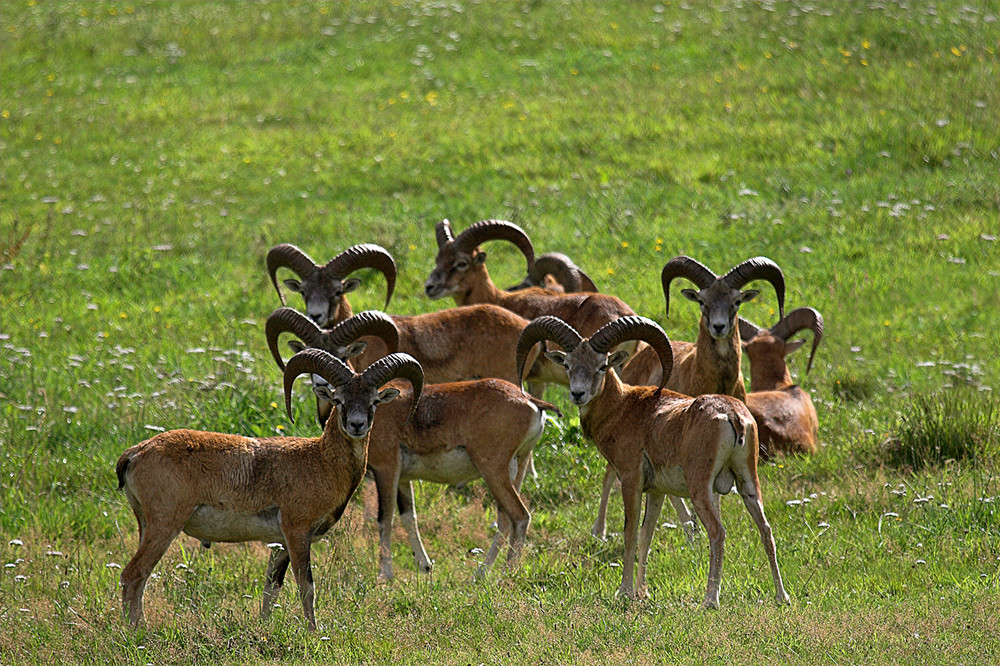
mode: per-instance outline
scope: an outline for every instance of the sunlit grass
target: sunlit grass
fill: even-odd
[[[1000,448],[1000,412],[995,399],[990,395],[965,389],[945,391],[938,394],[917,396],[905,409],[895,430],[895,437],[886,445],[886,456],[888,464],[899,467],[908,467],[916,470],[949,462],[967,462],[972,465],[995,469]]]
[[[983,663],[1000,660],[997,640],[1000,477],[996,465],[997,319],[1000,288],[996,138],[1000,106],[996,3],[901,3],[104,3],[4,2],[0,22],[0,452],[0,660],[4,663],[546,662],[557,663],[730,662],[735,654],[766,663]],[[284,414],[280,382],[263,342],[263,322],[278,302],[262,264],[268,247],[290,241],[321,260],[358,241],[383,244],[400,266],[392,313],[427,312],[443,305],[421,297],[434,254],[433,223],[448,217],[458,229],[488,217],[511,219],[527,229],[539,252],[564,251],[608,291],[682,340],[696,336],[697,308],[675,295],[667,318],[657,275],[667,258],[687,253],[718,272],[760,253],[782,265],[788,284],[787,308],[810,305],[822,312],[828,328],[810,375],[794,355],[789,366],[819,410],[821,448],[814,457],[778,459],[761,467],[763,494],[793,606],[775,609],[760,540],[738,499],[722,500],[728,536],[720,613],[699,611],[709,564],[705,534],[688,543],[667,509],[652,546],[649,602],[615,600],[622,553],[620,501],[612,502],[607,543],[589,537],[604,461],[579,432],[577,414],[558,390],[549,394],[568,414],[537,447],[539,479],[525,484],[533,518],[522,566],[476,586],[469,580],[492,533],[493,508],[481,483],[458,490],[418,483],[416,503],[434,574],[418,577],[401,527],[393,539],[398,581],[376,585],[376,531],[357,498],[329,538],[314,547],[319,633],[307,635],[291,579],[269,624],[258,621],[266,547],[176,540],[145,594],[150,626],[132,634],[121,621],[118,576],[138,543],[134,520],[116,485],[113,464],[122,450],[163,429],[193,427],[252,435],[316,435],[311,394],[297,385],[291,423]],[[519,281],[524,264],[514,248],[491,242],[488,266],[500,285]],[[363,286],[350,297],[355,311],[382,306],[382,282],[362,272]],[[768,288],[740,311],[761,324],[775,321],[777,304]]]

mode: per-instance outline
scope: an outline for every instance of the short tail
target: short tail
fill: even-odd
[[[555,414],[562,419],[563,414],[556,406],[548,402],[539,399],[525,393],[525,397],[534,405],[540,409]]]
[[[728,420],[734,431],[735,443],[736,448],[745,446],[746,440],[746,430],[744,421],[735,415],[730,415]]]
[[[118,481],[118,490],[121,490],[124,486],[126,472],[132,460],[133,455],[131,451],[126,451],[118,460],[115,469]]]

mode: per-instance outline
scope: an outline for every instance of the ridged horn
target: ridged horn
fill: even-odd
[[[285,267],[291,270],[302,279],[310,277],[319,267],[309,256],[300,249],[292,244],[282,243],[271,248],[266,257],[266,266],[273,284],[280,298],[282,305],[286,304],[285,297],[277,282],[276,275],[278,268]]]
[[[581,287],[580,291],[598,293],[599,291],[594,282],[587,274],[577,267],[578,276],[581,283]]]
[[[266,322],[265,331],[268,347],[276,363],[280,369],[284,370],[285,366],[279,350],[278,341],[280,334],[284,332],[292,333],[305,343],[307,347],[317,347],[322,340],[324,333],[313,321],[296,310],[288,307],[281,307],[271,313]]]
[[[315,374],[322,377],[335,387],[341,386],[354,377],[355,373],[344,363],[324,350],[313,348],[309,348],[301,351],[291,357],[284,371],[284,385],[286,410],[290,419],[294,422],[291,411],[291,390],[295,380],[303,373]]]
[[[342,280],[355,271],[364,268],[372,268],[379,271],[385,276],[387,283],[387,294],[384,306],[388,306],[393,293],[397,274],[396,266],[393,258],[389,252],[379,245],[366,243],[355,245],[341,252],[322,267],[324,274],[330,277]]]
[[[378,337],[384,341],[388,349],[388,353],[393,353],[398,350],[399,340],[399,333],[392,318],[383,312],[373,310],[359,313],[339,323],[325,334],[327,342],[337,346],[346,346],[363,336],[373,336]]]
[[[519,386],[523,384],[522,380],[525,361],[531,349],[536,343],[546,340],[552,340],[569,352],[575,349],[583,339],[574,328],[558,317],[546,315],[532,320],[521,333],[516,347],[516,364]]]
[[[730,286],[735,289],[739,289],[751,281],[761,279],[769,281],[775,289],[779,305],[779,320],[784,318],[784,310],[785,284],[783,274],[779,266],[771,260],[761,255],[747,260],[732,268],[722,279]]]
[[[809,328],[813,333],[813,341],[807,368],[807,374],[811,368],[814,356],[823,334],[824,328],[823,318],[817,310],[809,307],[801,307],[792,311],[778,322],[775,326],[770,329],[771,334],[787,342],[788,338],[799,331]]]
[[[435,231],[438,248],[440,248],[447,243],[454,240],[454,237],[450,223],[448,219],[444,219],[435,225]]]
[[[564,289],[566,293],[580,292],[582,287],[579,269],[569,257],[560,253],[546,253],[537,258],[528,273],[528,278],[532,284],[540,286],[544,284],[544,276],[549,273]]]
[[[746,342],[752,339],[757,335],[758,335],[761,329],[756,325],[741,317],[738,317],[739,334],[741,341]]]
[[[469,254],[478,246],[484,242],[492,240],[506,240],[517,246],[526,258],[528,272],[534,263],[534,251],[530,240],[525,232],[519,226],[507,221],[499,220],[484,220],[475,223],[461,232],[454,240],[456,249]]]
[[[661,282],[666,303],[666,314],[669,315],[669,289],[671,281],[675,278],[682,277],[692,281],[699,289],[704,289],[711,285],[718,277],[715,273],[699,262],[689,257],[682,255],[670,259],[664,266],[661,273]]]
[[[666,385],[671,373],[673,365],[673,356],[671,344],[664,330],[655,321],[639,316],[626,316],[607,323],[590,337],[590,346],[598,353],[605,354],[620,343],[629,340],[641,340],[649,344],[655,351],[661,363],[662,369],[662,379],[657,391],[661,391]]]
[[[418,403],[422,390],[424,377],[422,367],[416,359],[408,354],[402,353],[393,353],[381,358],[366,369],[362,374],[362,380],[376,389],[394,379],[400,378],[409,381],[413,388],[412,405],[407,419],[407,423],[416,411]]]
[[[566,255],[559,253],[546,253],[537,258],[522,282],[507,289],[507,291],[516,291],[532,287],[544,287],[544,279],[546,275],[551,275],[562,287],[566,293],[579,292],[582,288],[582,272]]]

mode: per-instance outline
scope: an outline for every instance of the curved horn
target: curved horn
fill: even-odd
[[[741,317],[738,317],[738,322],[740,339],[745,342],[754,338],[761,330],[758,326]]]
[[[666,263],[661,273],[661,282],[666,302],[666,312],[669,316],[669,289],[671,281],[675,278],[682,277],[691,281],[700,289],[704,289],[711,285],[717,278],[716,274],[699,262],[689,257],[681,255],[673,258]]]
[[[547,253],[538,257],[528,272],[528,279],[535,285],[540,286],[544,284],[544,278],[546,274],[551,274],[558,283],[563,286],[566,293],[579,292],[582,286],[579,269],[567,255],[559,253]]]
[[[412,417],[416,410],[422,389],[424,377],[422,367],[418,361],[407,353],[393,353],[380,359],[367,368],[361,375],[363,381],[376,389],[396,378],[401,378],[410,382],[413,388],[413,393],[411,409],[407,421]]]
[[[435,231],[438,248],[440,248],[448,242],[453,241],[454,237],[449,220],[444,219],[435,226]]]
[[[529,272],[534,262],[534,251],[530,240],[525,232],[518,226],[510,222],[501,220],[484,220],[475,223],[460,233],[454,240],[456,249],[469,254],[479,245],[490,240],[506,240],[516,245],[524,255],[527,261],[527,265]]]
[[[309,373],[319,375],[336,387],[342,385],[354,377],[355,373],[344,363],[324,350],[313,348],[309,348],[301,351],[291,357],[284,371],[284,385],[286,408],[289,418],[294,422],[291,412],[291,389],[298,376],[304,373]]]
[[[589,276],[577,267],[577,272],[581,283],[581,287],[580,291],[598,293],[599,291],[594,282]]]
[[[285,370],[285,365],[279,351],[278,340],[281,333],[286,332],[293,333],[309,347],[317,347],[321,341],[324,333],[314,322],[296,310],[288,307],[283,307],[275,310],[268,318],[266,322],[265,331],[268,347],[276,363],[280,369]]]
[[[397,352],[399,343],[399,334],[394,322],[391,317],[381,311],[363,311],[339,323],[332,329],[326,332],[326,339],[335,346],[346,346],[360,337],[365,336],[376,336],[384,341],[390,353]]]
[[[287,304],[284,295],[276,280],[277,269],[281,267],[287,267],[303,279],[307,278],[313,274],[319,267],[310,257],[297,247],[286,243],[282,243],[271,248],[266,257],[266,266],[273,284],[283,305]]]
[[[387,282],[387,294],[385,306],[389,304],[394,288],[397,272],[394,260],[390,253],[381,246],[374,244],[359,244],[346,249],[328,262],[322,269],[325,275],[342,280],[355,271],[364,268],[373,268],[383,273]]]
[[[522,380],[524,367],[527,356],[533,346],[540,341],[551,340],[555,342],[568,352],[573,351],[583,339],[574,328],[558,317],[547,315],[532,320],[521,333],[516,347],[516,364],[519,386],[523,384]]]
[[[590,345],[597,353],[606,354],[614,347],[627,340],[641,340],[649,344],[655,351],[661,363],[662,369],[662,379],[657,391],[661,391],[666,385],[671,373],[673,365],[673,354],[671,344],[664,330],[655,322],[647,318],[639,316],[625,316],[610,322],[602,327],[590,337]]]
[[[807,374],[812,366],[813,358],[824,331],[823,318],[817,310],[807,307],[801,307],[792,311],[778,322],[775,326],[770,329],[771,334],[785,341],[799,331],[807,328],[813,331],[813,341],[807,368]]]
[[[785,317],[783,312],[785,291],[785,284],[783,274],[779,266],[771,260],[761,255],[747,260],[732,268],[722,279],[730,286],[735,289],[739,289],[751,281],[761,279],[769,281],[774,287],[779,302],[779,320]]]

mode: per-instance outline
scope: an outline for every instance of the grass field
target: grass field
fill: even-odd
[[[0,6],[0,475],[0,663],[675,663],[1000,663],[1000,407],[1000,240],[1000,2],[308,3],[4,2]],[[418,483],[417,506],[434,573],[418,577],[401,527],[393,540],[397,580],[377,585],[377,530],[357,497],[328,539],[313,546],[319,632],[307,634],[292,580],[269,623],[257,619],[267,549],[261,544],[217,545],[206,551],[184,536],[171,547],[146,591],[147,626],[133,633],[121,621],[118,576],[138,544],[134,521],[112,471],[120,451],[162,429],[190,427],[251,435],[316,434],[306,382],[296,386],[294,424],[284,415],[280,379],[264,345],[263,320],[279,304],[263,265],[268,247],[294,242],[321,262],[352,243],[377,242],[393,253],[401,272],[390,311],[415,314],[445,306],[421,295],[436,250],[432,225],[444,217],[459,230],[482,218],[508,218],[528,230],[538,252],[566,252],[606,290],[663,324],[671,338],[692,340],[697,331],[697,308],[675,293],[666,319],[657,275],[667,258],[687,253],[718,272],[760,253],[782,265],[788,284],[787,309],[812,305],[825,315],[826,335],[808,376],[802,351],[789,364],[819,410],[822,449],[812,458],[778,459],[760,467],[765,500],[792,605],[778,609],[757,533],[737,500],[722,501],[728,536],[720,612],[699,609],[708,570],[708,541],[665,526],[654,538],[648,602],[616,600],[622,554],[620,498],[613,500],[606,543],[590,537],[604,465],[559,386],[548,391],[568,416],[548,430],[536,452],[540,478],[524,487],[534,514],[521,567],[471,583],[495,515],[481,482],[460,490]],[[491,243],[488,266],[501,287],[519,280],[524,262],[510,244]],[[385,285],[376,273],[361,273],[364,285],[350,297],[355,311],[382,306]],[[772,289],[740,311],[760,324],[776,318]]]

